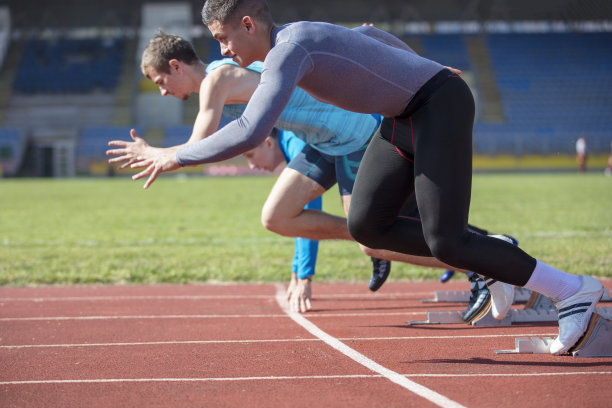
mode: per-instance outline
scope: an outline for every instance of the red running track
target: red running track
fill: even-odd
[[[315,406],[392,407],[610,407],[612,403],[612,358],[581,359],[538,354],[495,354],[493,350],[514,348],[514,337],[556,336],[556,322],[483,328],[464,325],[408,325],[408,321],[425,320],[427,310],[462,310],[465,303],[422,303],[421,299],[432,298],[435,290],[467,290],[467,283],[456,280],[444,285],[435,282],[387,283],[377,294],[370,293],[365,284],[314,284],[313,310],[305,315],[290,317],[277,299],[278,285],[101,286],[20,288],[0,287],[0,407],[185,407],[222,406],[311,407]],[[603,283],[612,288],[611,279]]]

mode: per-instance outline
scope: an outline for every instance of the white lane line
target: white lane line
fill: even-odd
[[[251,315],[130,315],[108,316],[65,316],[43,317],[30,317],[8,318],[0,318],[0,322],[31,321],[47,321],[86,320],[116,320],[145,319],[204,319],[227,318],[286,318],[286,315],[276,314],[253,314]]]
[[[176,345],[219,344],[230,344],[271,343],[294,342],[305,342],[322,341],[318,338],[300,339],[291,338],[293,339],[256,339],[234,340],[195,340],[173,341],[133,342],[99,343],[48,344],[12,345],[1,345],[0,349],[52,348],[100,347],[152,346],[155,345]],[[556,336],[558,333],[531,333],[529,334],[505,334],[483,335],[431,336],[384,337],[376,337],[360,338],[356,337],[346,338],[337,338],[341,341],[397,341],[420,340],[449,340],[475,338],[491,338],[545,336]]]
[[[44,380],[4,381],[0,381],[0,386],[19,385],[69,384],[113,383],[148,383],[155,382],[159,383],[164,382],[224,382],[247,381],[311,380],[328,379],[360,379],[385,378],[385,375],[373,375],[332,375],[310,376],[280,376],[258,377],[198,378],[138,378],[122,379],[118,378],[114,379]],[[403,377],[426,378],[439,378],[492,377],[538,377],[571,376],[608,375],[612,375],[612,371],[599,371],[597,372],[573,372],[551,373],[522,373],[512,374],[508,373],[464,374],[404,374]]]
[[[426,315],[427,313],[426,311],[416,312],[407,312],[383,312],[351,313],[309,313],[308,316],[310,318],[335,317],[350,317],[373,316],[396,316],[401,315],[405,316],[412,315]]]
[[[272,299],[271,295],[141,295],[127,295],[123,296],[119,295],[107,296],[93,295],[91,296],[50,297],[8,297],[0,298],[0,302],[32,302],[36,303],[47,302],[64,302],[83,301],[114,301],[137,300],[194,300],[245,299]]]
[[[406,376],[424,378],[428,377],[443,378],[480,377],[487,377],[491,376],[498,377],[518,377],[541,376],[558,376],[581,375],[612,375],[612,371],[598,371],[596,372],[561,372],[539,373],[502,373],[458,374],[431,374],[427,373],[419,374],[406,374]]]
[[[41,321],[100,320],[144,319],[201,319],[234,318],[287,318],[287,314],[252,314],[248,315],[128,315],[106,316],[68,316],[12,317],[0,318],[0,322]],[[425,315],[427,312],[400,312],[378,313],[373,313],[330,314],[313,314],[308,316],[313,317],[328,317],[371,316],[381,316],[402,315],[406,316],[417,315]]]
[[[103,300],[110,301],[141,300],[193,300],[244,299],[273,299],[275,295],[107,295],[94,295],[90,296],[70,296],[64,297],[60,296],[30,297],[0,297],[0,302],[52,302],[97,301]],[[408,300],[415,299],[420,299],[424,296],[431,296],[433,292],[386,293],[379,293],[375,294],[367,293],[318,295],[314,297],[314,300],[321,300],[343,298],[347,299],[356,298],[361,298],[365,300],[394,300],[401,298]]]
[[[298,313],[290,311],[288,303],[285,296],[285,288],[280,284],[276,284],[276,300],[283,311],[295,322],[314,336],[320,339],[333,348],[360,364],[421,397],[441,407],[452,408],[465,408],[464,406],[430,389],[412,381],[404,376],[385,367],[368,358],[364,355],[349,347],[337,339],[323,331],[314,324]]]
[[[211,344],[240,344],[263,343],[303,342],[308,342],[321,341],[318,339],[285,339],[263,340],[259,339],[257,340],[198,340],[176,341],[139,342],[98,343],[83,343],[67,344],[13,345],[0,346],[0,349],[13,349],[36,348],[67,348],[90,347],[116,347],[139,346],[172,345],[188,345]]]

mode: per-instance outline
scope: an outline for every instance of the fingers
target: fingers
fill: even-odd
[[[130,131],[130,135],[133,140],[136,141],[139,139],[140,139],[135,129],[131,129]]]
[[[123,147],[123,148],[127,147],[130,142],[123,141],[119,140],[108,141],[108,146],[116,146]],[[108,155],[108,150],[107,153]]]
[[[131,156],[129,155],[122,155],[124,156],[116,157],[112,158],[108,160],[108,163],[112,163],[111,164],[125,161],[131,159]],[[108,155],[109,155],[108,151],[107,154]]]
[[[312,309],[311,300],[311,288],[310,281],[306,279],[303,280],[299,279],[294,289],[291,294],[289,302],[291,311],[294,312],[305,313]]]
[[[299,299],[299,308],[301,313],[305,313],[308,309],[306,307],[306,302],[303,296],[300,296]]]
[[[160,169],[156,167],[153,171],[151,175],[149,177],[143,188],[146,189],[148,189],[151,184],[155,181],[160,173]]]
[[[293,286],[292,288],[291,283],[287,289],[286,294],[286,300],[289,301],[291,300],[292,295],[294,291]]]
[[[290,308],[291,312],[298,312],[299,310],[298,297],[296,293],[294,292],[292,295],[289,304],[290,302]]]
[[[297,277],[296,273],[292,273],[291,275],[291,279],[286,292],[286,301],[290,301],[292,295],[295,290],[297,283]]]
[[[120,170],[128,167],[132,165],[136,160],[135,159],[131,159],[121,165],[119,167]],[[111,163],[110,159],[109,162],[110,163]]]
[[[290,301],[290,308],[292,312],[305,313],[311,309],[311,304],[310,299],[305,298],[304,296],[296,293],[294,293]]]
[[[150,175],[153,169],[154,164],[146,163],[146,161],[143,161],[138,163],[132,164],[131,168],[143,167],[149,164],[147,168],[139,173],[136,174],[132,176],[133,181],[134,180],[138,180],[144,177],[146,177]]]
[[[132,159],[132,164],[131,162],[130,167],[134,169],[139,168],[147,167],[155,163],[152,159],[145,159],[141,157],[136,157]]]
[[[111,149],[106,151],[106,155],[109,156],[119,156],[124,155],[125,157],[128,153],[129,152],[125,149]]]

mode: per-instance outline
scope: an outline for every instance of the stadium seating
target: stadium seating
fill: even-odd
[[[99,89],[110,91],[116,86],[119,77],[123,56],[122,48],[123,44],[123,39],[112,39],[93,38],[89,39],[63,39],[51,40],[35,39],[28,41],[24,50],[20,66],[14,82],[14,91],[30,94],[39,93],[59,93],[64,92],[81,93],[93,91]]]
[[[191,134],[193,129],[193,124],[187,125],[170,125],[164,127],[165,138],[163,142],[163,147],[168,147],[173,146],[184,143],[188,140]],[[223,115],[220,122],[220,128],[226,125],[231,119]]]
[[[606,69],[612,64],[612,33],[555,32],[531,34],[513,32],[466,34],[433,29],[428,33],[407,30],[402,34],[418,53],[442,64],[459,67],[466,72],[464,76],[477,95],[477,107],[495,105],[496,118],[484,115],[481,109],[474,127],[474,149],[477,154],[509,154],[519,156],[529,154],[574,154],[574,142],[581,134],[586,136],[590,153],[608,154],[612,136],[612,99],[609,95],[612,84]],[[13,84],[13,93],[7,92],[3,121],[4,126],[23,127],[22,132],[31,136],[33,127],[71,127],[75,134],[80,133],[77,142],[78,171],[92,167],[91,163],[105,163],[106,142],[118,132],[119,138],[126,138],[130,125],[135,123],[158,127],[164,146],[183,143],[189,135],[197,109],[196,97],[186,104],[170,98],[159,98],[157,90],[149,80],[141,79],[156,92],[151,96],[136,92],[131,87],[139,73],[124,75],[122,86],[126,101],[120,106],[113,92],[117,89],[122,67],[130,66],[133,71],[136,64],[124,64],[135,52],[126,52],[129,38],[134,42],[148,40],[159,26],[182,27],[185,37],[196,32],[197,50],[205,61],[221,58],[218,42],[189,28],[190,19],[199,25],[200,2],[186,1],[181,7],[163,4],[175,13],[158,12],[161,4],[148,5],[148,1],[142,0],[125,7],[141,17],[141,25],[135,37],[116,38],[59,38],[63,33],[58,30],[42,35],[26,35],[20,38],[19,47],[23,57],[14,77],[8,75],[7,85]],[[491,65],[486,81],[478,81],[482,65],[475,55],[475,37],[480,52]],[[110,100],[79,102],[43,98],[56,98],[64,94],[82,99],[91,96],[104,97]],[[483,89],[496,88],[494,104],[484,102]],[[114,115],[132,110],[120,122],[111,120]],[[26,20],[12,10],[18,22],[15,26],[22,26]],[[143,30],[148,14],[156,18],[147,25],[149,31]],[[132,21],[136,17],[123,15],[118,21]],[[119,128],[100,126],[113,123],[127,126]],[[62,4],[74,3],[78,7],[76,0],[62,0]],[[93,135],[102,132],[99,144]],[[155,98],[156,105],[143,98]],[[16,0],[9,3],[20,9]],[[134,94],[138,95],[135,102],[130,97]],[[389,24],[397,29],[400,25]]]
[[[488,47],[507,122],[498,124],[475,123],[475,150],[480,153],[506,153],[523,154],[527,152],[545,154],[558,153],[573,154],[575,140],[582,134],[586,135],[589,148],[592,152],[598,151],[607,152],[612,136],[612,100],[609,93],[612,88],[612,81],[607,71],[612,62],[612,33],[581,33],[527,34],[489,34]]]
[[[464,36],[459,34],[435,34],[433,35],[424,35],[420,36],[420,42],[422,49],[422,54],[431,60],[439,62],[444,65],[448,66],[459,67],[463,70],[469,70],[472,66],[468,55]]]
[[[185,143],[189,138],[191,134],[192,130],[192,126],[188,125],[174,125],[172,126],[165,126],[164,129],[165,137],[163,141],[163,147],[169,147]]]
[[[76,170],[77,174],[97,174],[101,175],[106,173],[108,167],[107,162],[108,158],[105,153],[108,148],[108,142],[111,140],[128,140],[131,127],[111,126],[92,126],[84,129],[84,131],[79,135],[77,144],[76,153],[77,158],[76,165]],[[142,135],[142,128],[136,127],[136,131]]]

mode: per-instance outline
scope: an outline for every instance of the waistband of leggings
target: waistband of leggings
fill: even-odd
[[[445,68],[444,68],[427,81],[416,93],[408,104],[406,108],[397,118],[406,118],[412,115],[440,86],[452,76],[457,75]]]

